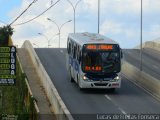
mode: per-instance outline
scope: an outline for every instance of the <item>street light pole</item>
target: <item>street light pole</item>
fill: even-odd
[[[48,49],[49,47],[49,40],[47,36],[41,33],[37,33],[40,35],[44,36],[48,43]]]
[[[58,33],[56,34],[55,34],[48,40],[50,41],[56,36],[60,34]]]
[[[141,1],[141,28],[140,41],[140,59],[141,57],[140,64],[140,69],[142,72],[142,26],[143,28],[142,24],[142,20],[143,16],[142,12],[143,14],[143,9],[142,0]]]
[[[77,4],[76,2],[75,7],[70,0],[66,0],[69,2],[73,9],[74,13],[74,34],[75,32],[75,16],[76,8],[79,3],[81,0],[77,1]]]
[[[100,16],[100,0],[98,0],[98,35],[99,33],[99,28]]]
[[[57,23],[53,20],[49,18],[46,19],[52,22],[57,26],[59,34],[59,49],[60,47],[60,41],[61,29],[65,24],[72,21],[73,20],[69,20],[64,23],[59,27]]]

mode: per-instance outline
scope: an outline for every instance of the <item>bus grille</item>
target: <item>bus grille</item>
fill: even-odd
[[[107,86],[109,84],[107,83],[94,83],[95,86]]]

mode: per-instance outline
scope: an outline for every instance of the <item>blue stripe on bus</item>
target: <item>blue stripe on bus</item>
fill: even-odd
[[[69,59],[69,64],[71,64],[71,65],[74,69],[75,71],[79,72],[79,62],[78,61],[74,59],[70,56]]]

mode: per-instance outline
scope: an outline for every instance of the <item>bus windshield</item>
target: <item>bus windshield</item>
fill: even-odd
[[[82,67],[84,72],[89,73],[116,73],[120,71],[120,52],[118,51],[85,51],[83,54]]]

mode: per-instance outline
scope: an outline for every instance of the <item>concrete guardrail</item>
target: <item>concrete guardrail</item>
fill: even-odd
[[[27,78],[25,78],[25,82],[27,86],[30,96],[33,97],[33,94],[29,85]],[[37,104],[35,100],[33,102],[37,115],[38,118],[40,112]],[[23,74],[24,74],[24,72],[21,64],[18,56],[17,55],[17,59],[20,65],[20,68]]]
[[[144,72],[139,70],[139,69],[125,61],[122,67],[122,73],[129,79],[142,87],[148,90],[152,95],[157,97],[160,101],[160,80],[159,80]]]
[[[147,43],[146,41],[144,47],[146,48],[150,48],[154,49],[158,51],[160,51],[160,43],[155,42],[151,41],[147,41]]]
[[[74,120],[71,114],[65,105],[58,93],[49,76],[45,70],[34,49],[29,41],[25,41],[22,47],[23,48],[25,48],[28,52],[30,56],[36,70],[36,71],[38,74],[40,78],[40,80],[44,88],[48,98],[51,105],[51,107],[55,114],[58,120]]]

